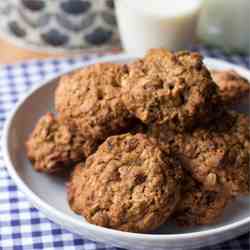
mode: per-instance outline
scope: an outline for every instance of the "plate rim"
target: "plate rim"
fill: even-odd
[[[29,97],[45,85],[50,84],[59,77],[74,70],[96,63],[109,62],[116,62],[134,59],[137,57],[122,53],[117,55],[105,56],[100,59],[93,59],[76,66],[71,67],[43,80],[31,88],[26,95],[21,97],[19,101],[15,104],[9,113],[4,123],[4,127],[2,135],[1,146],[3,154],[3,159],[8,172],[11,177],[30,203],[43,213],[50,219],[60,225],[67,227],[83,228],[91,232],[95,232],[107,235],[108,236],[115,236],[117,237],[143,240],[146,236],[148,240],[155,241],[159,241],[188,239],[192,239],[198,237],[205,237],[213,234],[217,234],[236,229],[237,228],[242,227],[250,223],[250,215],[245,218],[227,225],[216,227],[218,228],[208,229],[203,231],[175,234],[144,234],[120,231],[91,224],[82,220],[77,221],[76,219],[58,210],[44,201],[30,189],[18,174],[11,160],[8,148],[9,131],[15,115]],[[216,64],[237,70],[250,80],[250,71],[246,68],[222,60],[209,57],[205,57],[204,60],[205,64]]]

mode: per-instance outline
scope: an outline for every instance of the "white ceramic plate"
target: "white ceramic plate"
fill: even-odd
[[[165,225],[157,231],[151,234],[142,234],[128,233],[105,228],[89,224],[81,217],[73,213],[68,206],[65,189],[65,180],[61,178],[57,178],[35,172],[27,158],[24,144],[29,134],[32,130],[39,117],[49,110],[53,111],[53,99],[54,91],[58,80],[58,76],[42,83],[31,91],[31,93],[18,103],[9,117],[5,125],[3,136],[2,146],[6,165],[10,174],[18,186],[32,203],[36,207],[40,210],[50,219],[75,233],[89,239],[120,247],[137,250],[138,249],[161,249],[192,248],[215,244],[235,237],[249,230],[250,220],[250,198],[245,198],[239,199],[227,208],[224,215],[217,224],[208,226],[199,226],[191,228],[178,228],[170,224]],[[207,58],[205,62],[209,68],[218,69],[234,69],[244,76],[250,79],[250,72],[240,67],[218,60]],[[110,57],[100,60],[119,63],[128,61],[132,59],[125,55]],[[242,111],[249,112],[249,102],[238,108]]]

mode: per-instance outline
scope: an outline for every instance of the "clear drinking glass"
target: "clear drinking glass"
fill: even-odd
[[[203,0],[200,21],[198,27],[198,33],[200,40],[210,45],[219,47],[229,52],[237,52],[250,54],[250,0]]]
[[[200,10],[201,0],[152,0],[115,0],[117,18],[122,44],[124,48],[128,53],[136,55],[141,55],[151,48],[162,47],[167,48],[174,51],[188,48],[189,45],[195,40],[196,36],[197,24]]]

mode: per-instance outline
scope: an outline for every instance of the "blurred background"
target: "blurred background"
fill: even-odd
[[[172,50],[184,49],[196,43],[219,48],[229,53],[250,54],[250,0],[190,0],[186,1],[148,0],[58,0],[5,0],[0,2],[0,63],[13,63],[21,60],[46,58],[50,57],[75,56],[95,52],[101,53],[106,52],[117,52],[124,49],[129,53],[143,52],[151,47],[166,47]]]

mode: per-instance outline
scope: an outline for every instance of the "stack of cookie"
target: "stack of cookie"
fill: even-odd
[[[203,63],[201,55],[189,52],[172,53],[164,49],[154,49],[149,51],[145,57],[127,65],[122,65],[107,63],[93,65],[76,71],[61,78],[55,94],[55,105],[56,115],[48,113],[39,120],[27,143],[27,154],[37,171],[55,174],[72,171],[68,186],[68,198],[71,209],[86,218],[90,223],[119,230],[134,232],[150,232],[173,218],[180,225],[188,226],[214,223],[221,215],[226,205],[236,198],[250,193],[249,173],[250,145],[250,119],[247,115],[228,110],[231,105],[249,94],[250,88],[248,81],[232,71],[217,71],[209,72]]]

